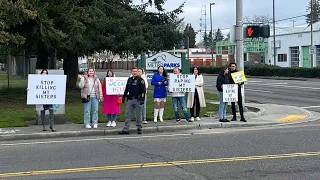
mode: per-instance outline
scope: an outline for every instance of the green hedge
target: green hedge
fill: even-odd
[[[320,78],[320,67],[314,68],[302,68],[304,67],[298,68],[291,68],[275,66],[263,64],[256,64],[258,65],[248,66],[250,67],[245,67],[245,73],[246,75],[257,76],[267,76],[288,77],[292,77],[311,78]],[[199,67],[199,69],[200,73],[209,74],[218,74],[220,69],[219,67]],[[190,68],[190,73],[192,69],[193,68]]]

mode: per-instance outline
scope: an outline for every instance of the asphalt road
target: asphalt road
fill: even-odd
[[[226,179],[306,179],[311,180],[320,178],[320,146],[319,142],[320,132],[320,121],[297,126],[267,127],[260,129],[251,128],[233,129],[218,129],[202,131],[191,131],[172,134],[141,135],[97,137],[89,139],[77,138],[36,141],[28,141],[0,142],[0,178],[30,180],[28,179],[77,180],[117,179],[126,180],[151,180],[155,179],[172,180],[183,179],[187,180]]]
[[[261,103],[268,103],[275,104],[288,105],[302,107],[308,110],[316,111],[320,112],[320,80],[305,81],[293,80],[279,80],[256,78],[248,78],[248,82],[245,86],[245,96],[247,100],[252,100],[257,101]],[[204,87],[205,91],[210,92],[217,92],[215,85],[216,83],[216,76],[204,76],[204,80],[205,84]],[[127,76],[130,74],[127,72],[117,72],[117,76]],[[98,76],[102,79],[105,75],[105,72],[97,72]]]

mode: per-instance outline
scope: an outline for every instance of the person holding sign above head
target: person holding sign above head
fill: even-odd
[[[245,122],[247,122],[244,116],[243,106],[243,102],[241,90],[241,86],[245,83],[240,80],[236,83],[232,77],[232,73],[238,72],[236,68],[237,68],[236,63],[230,63],[229,67],[230,69],[228,77],[231,84],[238,84],[238,104],[241,118],[240,121]],[[233,119],[232,117],[231,121],[237,121],[236,115],[236,111],[235,102],[231,102],[232,107]],[[240,79],[242,79],[241,77]]]
[[[164,104],[166,101],[167,94],[165,85],[166,86],[168,86],[168,78],[167,73],[163,66],[159,66],[158,68],[158,72],[155,73],[152,78],[151,83],[154,87],[154,100],[155,104],[154,115],[154,122],[157,122],[158,114],[159,112],[159,118],[160,122],[163,122]]]
[[[189,120],[189,118],[188,111],[186,106],[185,93],[183,92],[172,92],[172,101],[174,112],[176,118],[176,122],[179,123],[180,121],[180,117],[178,109],[178,108],[179,103],[181,107],[186,120],[189,122],[193,122]],[[180,69],[177,67],[176,66],[173,70],[173,74],[180,74]],[[171,92],[170,89],[169,87],[169,92]]]
[[[102,90],[104,98],[102,110],[102,114],[107,114],[108,123],[107,121],[107,127],[116,127],[116,122],[117,114],[121,113],[120,112],[120,107],[119,98],[121,98],[121,96],[119,95],[107,95],[106,84],[106,80],[103,80],[102,85]],[[114,72],[108,69],[106,77],[115,77]]]
[[[90,113],[92,110],[92,116],[93,128],[98,128],[98,109],[99,101],[103,101],[103,96],[102,89],[100,81],[96,75],[94,74],[94,70],[93,68],[89,68],[86,75],[82,76],[82,75],[77,76],[80,78],[79,86],[81,89],[81,94],[82,102],[84,105],[84,122],[85,128],[89,129],[91,128],[90,123]]]
[[[218,77],[217,76],[216,86],[219,93],[219,113],[218,111],[219,118],[219,122],[228,122],[230,121],[226,119],[227,104],[228,103],[223,101],[223,85],[226,84],[230,84],[229,82],[229,78],[228,74],[229,70],[227,66],[223,66],[225,67],[221,67]]]
[[[193,74],[195,77],[195,92],[192,92],[188,93],[187,107],[190,108],[191,119],[189,120],[194,121],[194,117],[196,117],[196,120],[199,121],[200,119],[200,108],[202,107],[206,107],[206,104],[204,95],[203,84],[204,84],[203,77],[199,72],[199,71],[198,67],[194,67],[193,70]],[[196,116],[194,116],[194,110],[196,106]]]
[[[40,111],[40,118],[42,123],[43,129],[43,131],[47,131],[46,127],[45,126],[46,121],[45,116],[45,111],[48,110],[49,110],[50,118],[50,128],[52,132],[53,132],[57,131],[54,128],[54,117],[53,108],[52,104],[37,104],[36,106],[36,110],[39,111]],[[41,73],[39,74],[44,75],[48,75],[48,73],[47,69],[42,69]],[[26,90],[29,91],[29,88]]]
[[[139,76],[144,80],[146,89],[145,102],[142,107],[141,113],[141,117],[143,121],[143,124],[147,124],[146,117],[146,111],[147,97],[147,93],[148,83],[147,79],[145,75],[145,72],[143,68],[139,68],[138,71],[138,76]]]
[[[137,76],[137,68],[132,68],[131,72],[132,76],[128,78],[124,94],[123,95],[123,102],[124,104],[126,98],[128,101],[126,105],[125,116],[125,122],[123,130],[118,134],[125,135],[129,134],[129,130],[132,116],[132,112],[134,108],[135,109],[137,132],[138,134],[142,134],[141,117],[141,112],[142,106],[145,102],[145,94],[146,90],[145,85],[146,82],[139,76]]]

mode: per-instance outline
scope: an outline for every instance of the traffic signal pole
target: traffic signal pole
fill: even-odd
[[[237,69],[240,70],[244,70],[244,66],[243,47],[243,1],[241,0],[236,0],[236,57]]]

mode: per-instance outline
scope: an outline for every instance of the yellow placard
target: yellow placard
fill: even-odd
[[[247,80],[245,76],[245,74],[243,70],[237,72],[231,73],[232,79],[233,79],[235,83],[239,83],[246,82]]]

